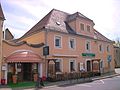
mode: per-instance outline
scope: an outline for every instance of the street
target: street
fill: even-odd
[[[94,81],[89,83],[77,84],[69,86],[57,86],[57,85],[45,87],[41,89],[42,88],[38,89],[33,88],[29,89],[21,89],[24,90],[120,90],[120,76],[116,76],[116,77],[104,79]],[[0,89],[1,90],[15,90],[13,89],[9,89],[5,88],[7,89],[3,88],[5,89]],[[19,90],[21,90],[20,88]]]
[[[99,80],[89,83],[80,84],[76,84],[71,86],[66,86],[62,87],[61,85],[61,87],[57,86],[46,88],[40,89],[43,90],[81,90],[79,89],[84,90],[120,90],[120,76],[115,76],[117,77],[110,78]],[[25,90],[29,90],[31,89],[27,89]]]

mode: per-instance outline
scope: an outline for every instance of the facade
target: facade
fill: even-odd
[[[1,3],[0,5],[0,80],[1,78],[1,73],[2,75],[1,71],[2,61],[2,44],[3,34],[2,30],[4,21],[5,19],[1,6]]]
[[[2,52],[3,52],[1,60],[2,64],[1,63],[2,71],[1,78],[5,78],[8,82],[10,81],[9,74],[7,73],[17,74],[19,78],[19,81],[29,81],[33,80],[33,74],[37,72],[41,78],[43,76],[49,77],[53,74],[59,74],[66,73],[81,72],[83,71],[88,72],[92,72],[105,73],[114,71],[114,53],[113,42],[104,36],[94,29],[94,23],[93,21],[82,14],[78,12],[77,12],[73,14],[69,14],[65,12],[54,9],[53,9],[42,19],[26,33],[20,38],[15,40],[10,41],[2,40]],[[46,53],[44,51],[50,51]]]
[[[116,46],[114,46],[114,52],[115,62],[115,66],[116,68],[120,67],[120,47]]]

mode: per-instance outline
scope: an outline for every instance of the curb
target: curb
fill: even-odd
[[[58,83],[51,85],[47,85],[49,86],[42,87],[42,89],[52,88],[57,87],[64,87],[73,85],[78,84],[86,83],[94,81],[103,79],[110,78],[117,76],[120,76],[120,74],[116,73],[118,74],[109,75],[107,76],[103,76],[96,78],[92,78],[89,80],[84,81],[76,83],[72,83],[62,82],[64,83],[60,82],[62,83]],[[10,89],[12,88],[6,87],[1,87],[0,85],[1,90],[2,89],[6,88]],[[15,88],[13,89],[11,90],[21,90],[21,88]],[[28,89],[33,88],[35,87],[29,87],[25,88],[22,88],[23,89]]]
[[[105,76],[97,78],[94,78],[92,79],[93,81],[102,79],[111,78],[117,76],[119,76],[120,74],[115,74],[113,75]]]

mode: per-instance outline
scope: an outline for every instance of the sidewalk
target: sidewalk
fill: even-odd
[[[44,88],[50,88],[56,86],[60,86],[58,87],[63,86],[61,87],[68,86],[82,83],[86,83],[91,82],[97,80],[108,78],[115,77],[115,76],[119,76],[120,74],[120,69],[117,69],[117,73],[112,74],[114,73],[109,73],[99,76],[88,78],[84,78],[72,80],[62,81],[55,82],[51,82],[47,84],[46,85]],[[23,89],[22,90],[26,88],[16,88],[12,89],[7,87],[8,86],[0,86],[0,90],[19,90]],[[31,88],[35,88],[33,87],[27,87],[28,89]],[[118,72],[119,70],[119,74]]]

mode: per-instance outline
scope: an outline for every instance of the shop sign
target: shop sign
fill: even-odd
[[[7,70],[7,69],[6,65],[2,65],[2,70]]]
[[[95,57],[95,54],[93,53],[82,53],[82,56],[89,57]]]
[[[44,48],[43,46],[43,54],[44,56],[49,55],[49,46],[45,46]]]

